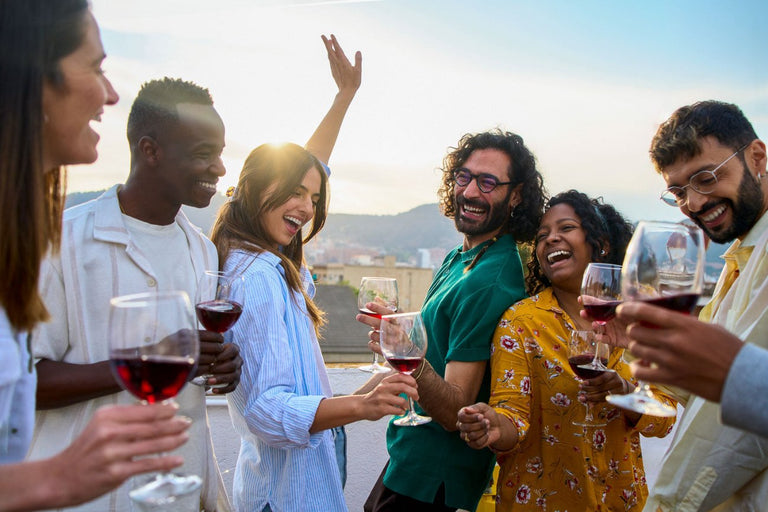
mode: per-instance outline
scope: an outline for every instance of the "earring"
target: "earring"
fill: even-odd
[[[601,256],[605,256],[606,255],[606,251],[603,249],[601,249],[600,254]]]
[[[44,113],[43,116],[44,124],[47,124],[49,122],[49,118],[48,118],[47,114]]]

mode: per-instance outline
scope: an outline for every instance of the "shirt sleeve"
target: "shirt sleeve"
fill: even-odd
[[[4,311],[0,308],[0,357],[2,357],[2,363],[0,366],[0,433],[6,432],[4,426],[8,421],[16,383],[20,379],[22,362],[20,360],[20,352],[8,319]],[[2,453],[2,447],[0,447],[0,453]],[[5,439],[0,439],[1,443]]]
[[[55,361],[63,361],[70,347],[67,303],[60,257],[52,257],[44,260],[41,266],[41,274],[40,278],[42,298],[50,316],[49,321],[38,324],[32,335],[32,349],[35,362],[44,359]]]
[[[516,427],[518,431],[518,444],[508,452],[514,451],[525,439],[530,428],[531,412],[533,406],[531,390],[532,378],[532,371],[526,351],[532,349],[525,344],[525,329],[509,311],[502,319],[494,333],[491,360],[491,395],[488,403],[498,413],[508,418]]]
[[[297,380],[294,371],[297,350],[291,346],[296,340],[290,341],[288,336],[295,336],[296,332],[289,333],[289,327],[285,320],[286,308],[295,307],[288,288],[278,272],[271,273],[257,270],[245,276],[246,301],[242,316],[232,329],[234,341],[239,345],[244,363],[239,388],[242,395],[243,415],[250,431],[271,446],[286,448],[317,446],[321,440],[321,433],[310,435],[310,429],[320,402],[324,397],[320,395],[301,395],[298,391],[301,385]]]
[[[721,399],[721,410],[722,420],[725,424],[763,436],[768,438],[768,380],[764,377],[768,368],[768,350],[746,342],[739,352],[733,362],[724,386]]]

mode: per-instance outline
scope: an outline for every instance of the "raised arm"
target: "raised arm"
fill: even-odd
[[[304,147],[321,161],[327,164],[334,147],[343,121],[347,111],[361,83],[362,67],[362,55],[358,50],[355,54],[355,64],[352,65],[339,44],[335,36],[331,35],[330,39],[323,35],[322,39],[326,47],[332,75],[338,89],[332,105]]]

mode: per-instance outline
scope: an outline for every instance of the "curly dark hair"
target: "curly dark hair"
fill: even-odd
[[[586,242],[592,247],[592,254],[591,261],[616,264],[620,265],[624,258],[625,251],[634,230],[633,225],[624,218],[612,205],[604,203],[602,197],[590,198],[583,193],[572,189],[553,196],[548,202],[546,210],[563,203],[572,207],[579,218],[586,237]],[[526,285],[531,296],[552,285],[542,271],[534,249],[533,254],[527,264]],[[610,247],[606,255],[601,255],[601,250],[606,241]]]
[[[721,144],[736,150],[758,138],[753,126],[736,105],[712,100],[708,100],[681,107],[676,110],[667,121],[661,124],[653,138],[649,152],[657,172],[681,159],[687,161],[701,153],[700,139],[707,136],[713,136]],[[744,161],[743,153],[740,158]]]
[[[514,208],[512,216],[501,233],[511,233],[517,243],[532,241],[535,235],[542,216],[547,196],[542,177],[537,169],[534,155],[524,144],[523,138],[516,134],[495,129],[490,131],[476,134],[464,134],[458,144],[444,157],[442,169],[442,184],[438,192],[440,208],[445,216],[454,219],[456,212],[453,171],[463,166],[474,150],[487,149],[497,149],[507,154],[512,163],[508,171],[511,191],[515,186],[522,184],[520,192],[521,202]]]

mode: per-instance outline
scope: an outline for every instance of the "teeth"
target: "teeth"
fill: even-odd
[[[464,205],[464,210],[471,213],[480,214],[484,212],[485,210],[481,208],[473,207]]]
[[[557,250],[547,255],[547,259],[549,263],[553,263],[554,260],[559,258],[563,259],[569,257],[571,253],[567,251],[561,250]]]
[[[717,218],[719,216],[724,212],[726,208],[725,205],[721,205],[717,208],[711,213],[705,216],[702,216],[701,219],[705,222],[710,222]]]
[[[302,224],[302,223],[299,218],[288,216],[283,217],[290,222],[300,227]]]
[[[197,184],[202,187],[215,192],[216,190],[216,184],[214,183],[202,181],[197,181]]]

